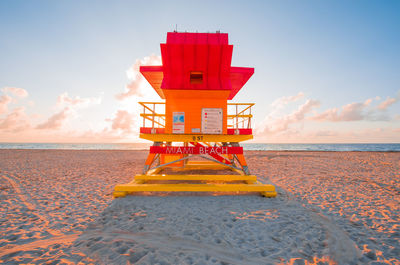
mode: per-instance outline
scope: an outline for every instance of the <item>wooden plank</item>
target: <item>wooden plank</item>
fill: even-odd
[[[114,188],[116,192],[267,192],[274,193],[276,188],[272,185],[264,184],[260,184],[255,184],[126,184],[118,185]]]
[[[182,180],[213,181],[257,181],[257,177],[254,175],[136,175],[134,180]]]

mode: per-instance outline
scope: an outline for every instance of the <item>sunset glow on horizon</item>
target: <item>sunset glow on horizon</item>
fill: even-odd
[[[144,3],[119,1],[111,3],[105,1],[76,3],[47,1],[28,2],[20,1],[0,1],[0,142],[113,143],[143,142],[138,136],[141,123],[139,101],[161,101],[158,95],[139,72],[140,65],[161,65],[160,43],[165,43],[167,33],[175,30],[193,32],[214,32],[218,30],[229,34],[229,43],[233,45],[232,66],[255,67],[255,73],[232,102],[254,102],[253,142],[282,143],[400,143],[400,41],[400,3],[395,1],[378,2],[374,1],[306,1],[302,2],[288,1],[204,1],[199,5],[181,1]]]

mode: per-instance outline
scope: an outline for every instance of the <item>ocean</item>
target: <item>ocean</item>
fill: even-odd
[[[355,144],[350,144],[346,143],[340,144],[279,144],[257,143],[244,143],[242,145],[245,150],[257,150],[280,151],[373,151],[386,152],[391,151],[400,152],[400,143],[373,143],[363,144],[359,143]],[[76,150],[147,150],[150,145],[149,143],[97,143],[93,144],[77,143],[0,143],[0,149],[53,149]]]

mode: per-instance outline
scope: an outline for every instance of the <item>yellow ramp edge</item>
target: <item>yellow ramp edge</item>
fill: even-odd
[[[116,192],[271,192],[275,192],[275,188],[273,185],[265,184],[206,184],[136,184],[133,183],[129,184],[116,185],[115,189]]]
[[[128,184],[118,185],[115,188],[113,195],[116,198],[120,197],[124,197],[128,194],[134,192],[260,192],[261,195],[265,197],[276,197],[277,193],[275,188],[273,185],[256,183],[257,184],[141,184],[142,181],[138,181],[137,183],[133,182]]]

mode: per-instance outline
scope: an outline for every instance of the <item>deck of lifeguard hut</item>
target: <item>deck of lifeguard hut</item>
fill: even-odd
[[[141,114],[143,121],[139,137],[153,142],[144,166],[143,174],[135,176],[132,182],[115,186],[114,197],[123,197],[129,193],[146,191],[156,192],[259,192],[264,196],[271,197],[276,196],[275,186],[259,183],[256,176],[250,174],[240,142],[252,139],[252,107],[255,103],[234,103],[230,102],[242,88],[254,73],[254,68],[231,66],[233,46],[228,43],[228,33],[190,33],[168,32],[166,43],[161,43],[162,66],[141,66],[140,71],[163,101],[138,103],[144,108]],[[214,170],[214,174],[200,174],[203,169]],[[228,169],[230,173],[217,173]],[[193,181],[201,182],[192,184]]]

